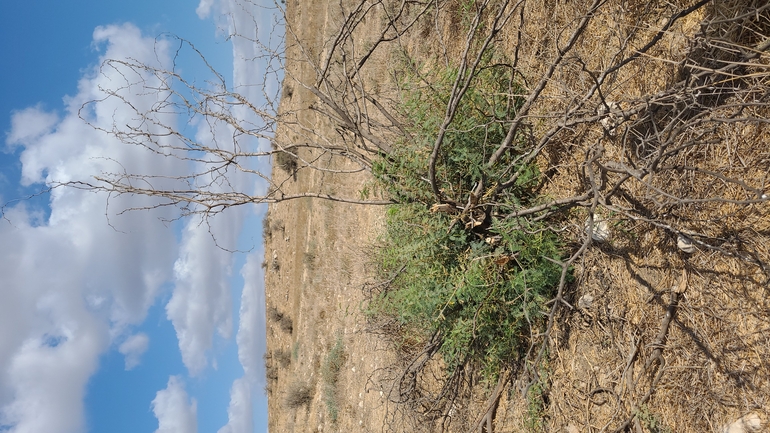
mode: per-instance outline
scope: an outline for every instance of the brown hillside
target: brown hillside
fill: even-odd
[[[287,1],[285,70],[273,178],[275,196],[314,195],[270,204],[265,226],[269,428],[271,432],[406,431],[722,432],[723,426],[745,416],[765,432],[770,411],[770,252],[768,116],[770,108],[770,6],[761,1],[630,1],[562,2],[547,0],[508,2]],[[362,313],[372,287],[383,282],[372,263],[372,252],[385,225],[385,206],[352,202],[381,200],[361,193],[371,187],[370,160],[398,143],[400,80],[410,60],[417,75],[445,65],[458,65],[466,50],[473,54],[484,37],[466,46],[466,31],[478,11],[480,36],[492,31],[489,44],[510,62],[522,85],[521,137],[544,177],[538,191],[554,201],[526,215],[543,215],[566,242],[565,266],[569,265],[575,278],[564,281],[546,310],[546,328],[530,330],[530,351],[510,365],[498,386],[467,380],[470,389],[435,410],[425,401],[410,405],[395,397],[393,383],[408,361]],[[443,378],[439,360],[426,368],[417,380],[421,394],[430,397]]]

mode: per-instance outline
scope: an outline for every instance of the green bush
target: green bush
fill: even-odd
[[[550,260],[561,258],[560,240],[544,223],[509,216],[517,209],[543,201],[535,191],[541,176],[534,164],[523,166],[518,163],[520,140],[491,168],[486,165],[489,156],[504,138],[516,109],[521,103],[508,67],[492,61],[491,55],[485,67],[478,72],[470,89],[462,100],[454,122],[448,128],[436,167],[436,177],[443,196],[441,201],[455,212],[431,212],[431,205],[438,203],[427,180],[430,154],[442,120],[455,72],[450,70],[434,77],[436,81],[431,86],[419,87],[408,77],[402,87],[407,90],[403,103],[405,117],[411,125],[410,138],[400,142],[393,153],[376,161],[374,171],[380,186],[397,203],[387,210],[387,227],[378,256],[381,274],[389,278],[396,275],[389,287],[371,301],[368,313],[396,318],[401,324],[402,338],[424,341],[437,337],[441,344],[439,350],[450,372],[458,368],[480,369],[485,378],[493,380],[504,365],[518,358],[528,344],[531,329],[540,327],[545,302],[551,298],[560,278],[561,267]],[[468,212],[460,211],[478,182],[483,182],[485,195],[479,198],[479,205]],[[511,187],[498,192],[494,187],[506,181],[515,169],[526,173]]]
[[[344,349],[344,345],[341,335],[338,335],[334,344],[327,355],[321,368],[321,375],[323,382],[323,399],[326,406],[329,418],[333,423],[337,421],[339,409],[337,399],[337,384],[340,372],[347,358]]]

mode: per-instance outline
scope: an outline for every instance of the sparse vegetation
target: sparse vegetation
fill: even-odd
[[[323,400],[327,410],[327,414],[330,420],[334,423],[337,421],[339,412],[338,401],[338,392],[337,385],[340,371],[346,360],[346,355],[344,349],[344,343],[341,335],[337,335],[334,343],[326,357],[321,368],[321,375],[323,382]]]
[[[649,407],[645,404],[638,409],[636,413],[636,417],[647,432],[652,433],[672,433],[672,430],[666,426],[662,424],[660,420],[655,414],[651,413]]]
[[[273,220],[269,215],[265,215],[262,221],[262,231],[263,239],[266,241],[270,240],[275,232],[282,232],[279,234],[283,235],[285,230],[285,226],[282,220]]]
[[[489,383],[528,347],[530,334],[541,329],[544,305],[552,296],[561,274],[561,267],[554,262],[561,257],[560,240],[541,222],[508,215],[512,210],[546,201],[534,190],[540,181],[540,173],[534,164],[518,163],[517,145],[502,157],[507,163],[493,167],[486,166],[485,161],[504,138],[512,117],[521,102],[511,71],[503,59],[493,59],[490,53],[459,105],[455,119],[446,129],[441,152],[437,154],[435,175],[441,190],[439,204],[428,182],[432,146],[442,122],[446,103],[458,72],[452,69],[436,73],[430,87],[424,86],[414,77],[404,83],[404,117],[409,121],[411,140],[404,140],[393,153],[375,162],[374,171],[382,187],[397,203],[388,209],[387,229],[379,255],[383,279],[393,277],[389,285],[370,304],[370,314],[396,318],[407,338],[416,338],[442,355],[450,376],[455,372],[472,375],[478,370]],[[497,196],[494,204],[486,205],[473,192],[480,185],[502,184],[512,169],[524,172],[515,185]],[[469,195],[479,203],[465,204],[462,197]]]
[[[281,318],[281,319],[279,323],[281,330],[282,330],[290,334],[293,333],[293,321],[289,316],[285,315]]]
[[[290,334],[293,332],[293,320],[286,314],[281,312],[273,306],[267,306],[267,317],[270,321],[278,324],[280,329]]]
[[[282,368],[286,368],[291,364],[292,360],[291,353],[287,350],[279,349],[274,351],[273,357]]]
[[[304,252],[303,259],[303,263],[305,267],[311,270],[315,268],[317,256],[316,258],[316,252],[317,246],[315,242],[310,242],[307,251]]]
[[[531,387],[527,390],[526,397],[527,408],[526,417],[524,424],[528,432],[533,433],[538,433],[547,431],[546,413],[547,403],[549,396],[547,388],[548,380],[548,370],[547,365],[541,365],[538,369],[539,380],[533,383]]]
[[[298,168],[298,158],[296,155],[285,150],[280,150],[282,151],[278,151],[274,154],[275,160],[275,164],[287,173],[294,174]]]
[[[290,384],[287,390],[286,399],[285,401],[288,408],[292,409],[296,409],[309,404],[313,401],[314,388],[309,384],[298,379]]]

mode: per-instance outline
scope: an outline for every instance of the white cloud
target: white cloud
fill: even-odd
[[[182,382],[178,376],[171,376],[165,389],[158,391],[155,398],[151,404],[153,412],[158,421],[159,426],[155,433],[197,433],[197,403],[195,399],[190,400]]]
[[[11,130],[6,139],[6,145],[12,149],[22,145],[30,144],[42,136],[49,133],[59,120],[57,114],[45,112],[40,105],[13,112],[11,118]]]
[[[212,8],[215,0],[200,0],[199,4],[196,9],[196,13],[200,19],[204,19],[209,17]]]
[[[173,232],[158,220],[176,217],[172,209],[119,213],[126,208],[151,206],[153,201],[143,197],[113,196],[105,210],[105,197],[80,190],[57,188],[50,193],[50,212],[43,212],[23,203],[7,210],[5,215],[12,222],[0,221],[2,293],[0,305],[0,430],[4,433],[67,433],[83,431],[83,397],[86,384],[98,367],[99,356],[123,338],[130,326],[142,322],[166,282],[173,281],[174,289],[165,311],[175,327],[183,360],[191,374],[198,374],[207,366],[216,335],[232,338],[232,303],[229,285],[232,263],[231,254],[216,247],[206,224],[188,221],[179,246]],[[127,146],[83,123],[79,111],[87,101],[104,99],[104,89],[113,88],[139,111],[153,107],[159,96],[140,92],[137,83],[152,83],[152,77],[139,75],[132,71],[93,67],[78,82],[78,93],[65,99],[66,109],[57,113],[37,106],[15,112],[5,146],[21,150],[22,184],[33,186],[73,180],[93,180],[92,175],[121,170],[174,176],[189,171],[185,162],[152,154],[137,146]],[[264,296],[258,286],[260,254],[251,254],[243,275],[249,280],[244,288],[238,334],[239,358],[247,375],[233,383],[227,433],[242,431],[249,422],[255,382],[261,380],[261,354],[264,350]],[[96,28],[93,35],[94,46],[101,54],[100,60],[131,58],[139,62],[161,66],[168,61],[168,44],[145,36],[134,26],[127,24]],[[171,377],[167,389],[159,391],[151,406],[159,421],[159,432],[195,432],[196,403],[190,401],[179,378]],[[81,111],[91,124],[107,130],[136,121],[134,109],[113,97]],[[233,249],[247,210],[235,209],[214,219],[210,228],[220,245]],[[262,71],[253,66],[256,53],[248,41],[238,40],[235,80],[249,90],[247,77],[261,77]],[[197,11],[204,16],[228,3],[238,29],[253,28],[252,17],[230,1],[201,0]],[[147,346],[147,337],[140,334],[129,338],[117,349],[126,356],[126,369],[137,366]],[[229,179],[241,192],[256,188],[240,175]],[[212,134],[232,138],[232,132],[219,125]],[[200,129],[198,139],[208,139],[206,130]],[[256,101],[261,95],[247,94]]]
[[[260,265],[264,250],[260,248],[247,255],[246,260],[241,272],[244,281],[239,314],[239,324],[236,340],[238,347],[238,358],[245,372],[244,376],[233,382],[230,393],[230,401],[228,409],[228,423],[220,429],[217,433],[244,433],[253,431],[254,415],[253,397],[255,390],[264,388],[264,365],[261,361],[266,348],[265,333],[265,323],[264,274]],[[262,408],[266,410],[265,401]]]
[[[27,338],[13,356],[2,382],[15,390],[13,401],[1,408],[0,415],[0,426],[12,426],[10,432],[18,433],[57,432],[73,432],[83,429],[83,400],[87,379],[96,371],[98,355],[108,341],[106,333],[93,323],[70,323],[72,328],[61,327],[55,335],[48,335],[42,338]]]
[[[228,415],[228,423],[217,431],[217,433],[253,433],[253,427],[252,403],[251,394],[251,387],[246,377],[242,377],[233,382],[230,393],[230,403],[227,411]]]
[[[141,361],[141,356],[147,351],[149,344],[149,337],[143,333],[139,333],[130,337],[119,346],[118,351],[125,356],[125,369],[130,370],[138,366]]]
[[[232,258],[231,253],[217,247],[207,225],[189,221],[183,233],[183,240],[179,258],[174,265],[175,285],[173,294],[166,307],[167,316],[175,328],[183,361],[191,375],[198,375],[207,366],[207,352],[213,347],[214,329],[222,337],[228,339],[232,337],[232,305],[229,281]],[[230,218],[225,222],[232,222],[232,227],[222,227],[222,219],[214,220],[212,230],[220,235],[220,241],[230,244],[229,239],[235,234],[229,230],[240,230],[240,223]]]
[[[266,349],[265,334],[265,308],[264,285],[264,274],[260,264],[264,255],[261,248],[247,255],[246,262],[241,272],[244,282],[239,315],[239,325],[236,340],[238,347],[238,354],[239,360],[242,365],[246,376],[252,384],[263,384],[264,374],[264,368],[262,357]]]
[[[127,326],[141,322],[158,295],[161,285],[172,278],[171,268],[177,255],[174,233],[158,221],[158,217],[173,218],[174,213],[165,209],[116,215],[117,211],[130,207],[152,204],[147,198],[113,197],[108,210],[110,227],[105,216],[105,197],[74,189],[55,189],[50,196],[50,217],[35,222],[36,211],[23,203],[12,208],[5,215],[10,221],[0,220],[2,293],[0,311],[0,430],[16,433],[25,432],[67,433],[82,429],[84,386],[97,367],[99,356],[109,348],[112,339],[124,334]],[[185,169],[185,165],[168,158],[158,158],[134,146],[126,146],[84,124],[77,116],[82,103],[103,96],[101,88],[119,83],[120,75],[108,69],[103,76],[92,70],[79,83],[77,95],[67,99],[67,109],[61,114],[47,112],[38,106],[15,113],[6,144],[21,147],[22,175],[24,184],[72,180],[90,180],[92,175],[116,168],[109,158],[120,161],[127,168],[174,174]],[[154,38],[144,38],[135,27],[126,25],[97,28],[95,39],[103,48],[103,59],[133,57],[140,61],[156,62],[155,47],[163,57],[163,44],[158,45]],[[127,114],[125,109],[116,105],[97,109],[88,115],[94,124],[107,128]],[[138,106],[150,106],[156,98],[148,96],[126,95]]]

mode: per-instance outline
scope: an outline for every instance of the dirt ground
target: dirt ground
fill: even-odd
[[[724,425],[746,415],[756,416],[766,432],[770,398],[770,308],[766,270],[733,256],[702,248],[685,255],[677,247],[677,238],[641,223],[618,219],[611,226],[611,241],[593,246],[575,265],[575,279],[564,299],[572,306],[557,318],[547,361],[548,375],[545,406],[536,408],[522,395],[523,381],[509,383],[497,413],[495,431],[562,431],[566,433],[612,431],[633,411],[637,420],[618,431],[653,432],[721,432]],[[386,208],[311,198],[300,198],[270,205],[266,222],[266,274],[269,430],[273,432],[403,431],[387,398],[387,382],[382,382],[395,358],[386,341],[366,331],[364,287],[376,282],[369,255],[384,226]],[[289,144],[322,139],[335,144],[341,135],[333,123],[316,109],[318,97],[309,90],[318,72],[306,58],[322,60],[345,17],[341,9],[358,3],[286,0],[289,29],[281,111],[288,114],[275,139]],[[273,173],[285,195],[309,191],[356,199],[371,179],[347,158],[333,158],[303,149],[296,172],[275,166]],[[542,74],[549,61],[548,43],[565,39],[564,29],[575,23],[581,8],[544,0],[527,3],[529,22],[511,28],[521,30],[525,46],[516,52],[531,78]],[[766,203],[744,207],[725,204],[706,210],[715,216],[686,219],[691,229],[741,239],[759,262],[769,263],[770,214]],[[676,23],[665,35],[665,43],[635,70],[619,78],[607,98],[625,98],[667,86],[677,72],[665,59],[683,53],[704,15],[693,15]],[[596,48],[616,43],[624,25],[657,27],[660,23],[632,22],[643,2],[617,1],[592,23],[579,51],[598,65],[606,61]],[[415,57],[435,60],[432,54],[458,52],[461,38],[450,15],[437,15],[431,24],[416,27],[415,34],[398,42]],[[577,149],[568,147],[545,154],[543,164],[558,160],[558,167],[547,189],[562,193],[576,187]],[[579,82],[580,65],[561,68],[545,91],[543,112],[554,109],[547,101],[562,101],[591,83]],[[743,145],[760,178],[770,159],[766,147],[767,130],[730,131],[738,137],[734,153]],[[645,365],[662,343],[657,336],[676,295],[679,305],[666,340],[659,378],[647,377]],[[384,53],[380,70],[369,72],[363,79],[385,90],[388,86],[388,58]],[[584,236],[584,214],[576,213],[562,232],[576,243]],[[375,7],[359,37],[362,43],[378,34],[382,18]],[[729,147],[690,157],[718,161],[732,158]],[[519,37],[513,29],[504,36],[503,48],[513,54]],[[654,381],[655,391],[640,407],[630,407],[630,397],[641,398]],[[587,142],[602,131],[588,129],[573,132]],[[608,156],[621,151],[611,139],[604,144]],[[647,2],[647,7],[665,8],[664,2]]]
[[[385,400],[374,373],[389,361],[385,344],[367,335],[361,309],[363,301],[362,286],[374,277],[368,267],[367,252],[383,226],[384,208],[338,203],[326,200],[307,198],[278,203],[269,207],[267,222],[272,233],[265,245],[266,297],[268,310],[275,309],[272,322],[268,313],[267,337],[269,361],[277,373],[268,383],[269,429],[273,432],[376,431],[383,423]],[[297,112],[296,121],[322,135],[333,138],[335,130],[308,108],[315,100],[314,96],[297,83],[315,76],[307,63],[288,60],[281,108],[282,112]],[[291,173],[275,168],[273,179],[284,179],[283,192],[314,191],[356,197],[367,178],[365,174],[340,174],[306,169]],[[320,54],[323,42],[333,30],[335,7],[327,2],[292,2],[286,5],[299,39],[305,42],[305,48]],[[339,370],[333,391],[324,390],[329,385],[322,372],[336,343]],[[310,403],[294,406],[288,402],[290,390],[307,385],[312,396]],[[290,125],[279,129],[280,139],[290,142],[312,139]],[[329,168],[344,168],[346,161],[325,159],[315,164]],[[276,318],[275,312],[291,319],[291,331]],[[332,420],[329,405],[334,405],[338,414],[336,421]],[[291,359],[282,365],[276,352]],[[310,154],[301,154],[305,158],[311,159]]]

